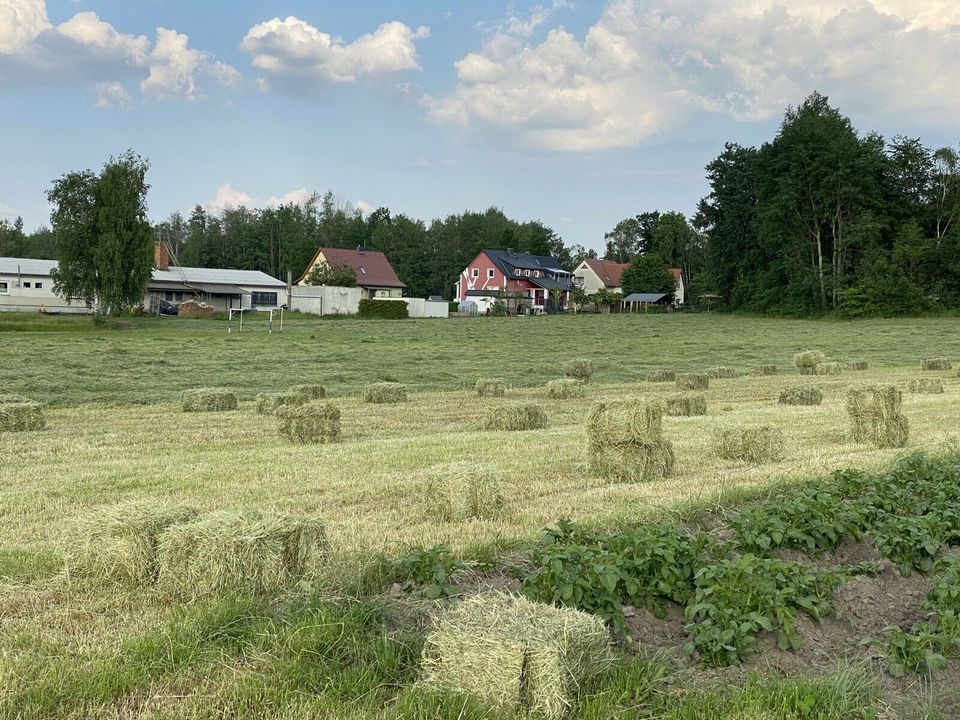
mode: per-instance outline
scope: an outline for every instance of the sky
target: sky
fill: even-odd
[[[774,137],[785,110],[816,90],[827,95],[862,130],[921,138],[930,146],[956,145],[960,137],[960,1],[948,0],[569,0],[455,2],[451,0],[263,0],[0,0],[0,219],[22,216],[28,229],[50,222],[45,192],[61,173],[99,166],[130,147],[150,161],[148,205],[154,222],[200,203],[213,210],[232,205],[263,206],[295,201],[326,190],[366,212],[381,206],[425,220],[496,205],[518,221],[541,219],[569,243],[602,249],[604,235],[621,219],[649,210],[692,212],[708,190],[703,167],[730,142],[754,146]]]

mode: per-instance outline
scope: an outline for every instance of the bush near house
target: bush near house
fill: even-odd
[[[387,319],[405,319],[409,317],[407,302],[399,301],[368,299],[361,299],[359,302],[358,312],[360,317]]]

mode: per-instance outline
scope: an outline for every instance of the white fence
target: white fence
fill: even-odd
[[[384,300],[399,301],[406,302],[408,306],[408,313],[410,318],[447,318],[449,315],[449,303],[445,301],[440,301],[428,300],[420,298],[377,298]]]

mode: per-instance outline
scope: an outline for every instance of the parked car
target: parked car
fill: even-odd
[[[175,316],[179,314],[179,310],[178,306],[168,301],[164,300],[160,300],[159,305],[159,314],[164,315]]]

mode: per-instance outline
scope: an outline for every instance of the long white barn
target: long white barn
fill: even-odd
[[[169,265],[164,269],[153,269],[144,302],[144,308],[151,313],[161,299],[176,303],[191,298],[206,302],[219,311],[225,311],[229,308],[277,308],[288,304],[287,286],[284,282],[258,271],[182,267]],[[62,298],[54,292],[51,273],[58,265],[57,261],[0,257],[0,311],[28,311],[58,313],[86,313],[90,311],[82,301]]]

